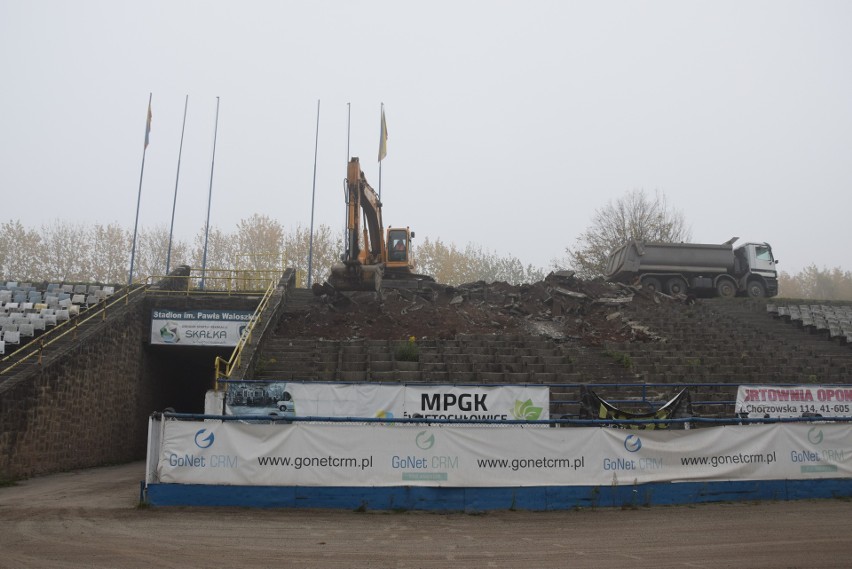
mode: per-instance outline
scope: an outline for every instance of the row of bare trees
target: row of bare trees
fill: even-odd
[[[820,269],[814,265],[810,265],[795,275],[791,275],[785,272],[781,272],[779,278],[779,289],[782,296],[786,298],[797,299],[824,300],[835,300],[852,301],[852,272],[843,270],[838,267],[831,269],[824,268]]]
[[[190,243],[180,239],[173,239],[170,256],[168,227],[142,228],[138,234],[134,266],[134,281],[165,275],[168,255],[170,270],[182,264],[200,269],[205,259],[204,244],[207,240],[206,267],[213,277],[231,271],[277,271],[286,267],[293,268],[307,277],[311,246],[311,282],[322,282],[340,256],[342,235],[324,224],[315,229],[312,240],[309,229],[301,227],[288,231],[279,223],[266,215],[256,214],[239,222],[231,233],[212,226],[206,236],[202,227]],[[127,283],[133,237],[132,232],[118,225],[85,225],[60,220],[37,228],[26,227],[19,221],[13,220],[0,224],[0,279],[22,281]],[[515,257],[501,257],[472,244],[460,250],[453,244],[445,244],[440,240],[431,241],[427,238],[415,250],[418,273],[432,275],[443,284],[460,284],[479,280],[518,283],[542,280],[543,270],[524,265]]]
[[[84,225],[60,220],[37,228],[24,227],[19,220],[0,223],[0,280],[123,283],[127,282],[133,233],[118,225]],[[212,227],[207,235],[206,266],[211,273],[233,271],[277,271],[285,267],[294,268],[307,278],[310,251],[312,241],[311,282],[323,282],[342,251],[342,232],[321,224],[311,238],[310,231],[300,226],[290,231],[268,216],[256,214],[239,222],[233,233]],[[552,261],[552,268],[573,268],[581,278],[593,278],[603,274],[609,252],[630,239],[665,242],[689,241],[690,233],[682,213],[670,207],[662,194],[649,195],[643,190],[635,190],[595,211],[591,224],[566,251],[566,259]],[[431,275],[440,283],[455,285],[482,280],[488,282],[504,281],[513,284],[537,282],[544,278],[545,271],[513,257],[500,256],[472,243],[462,247],[427,237],[416,246],[414,254],[418,273]],[[781,273],[779,287],[783,297],[828,300],[852,300],[852,273],[837,268],[828,269],[811,266],[796,274]],[[134,280],[165,274],[169,239],[167,227],[141,229],[137,243]],[[203,227],[190,242],[178,239],[171,244],[170,268],[183,264],[200,269],[204,260],[205,231]]]

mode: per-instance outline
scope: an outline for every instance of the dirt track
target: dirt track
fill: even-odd
[[[554,513],[498,512],[483,515],[227,509],[136,509],[144,464],[134,464],[49,476],[0,489],[0,568],[284,567],[321,568],[395,567],[400,568],[489,567],[656,568],[660,567],[719,568],[725,567],[778,568],[852,567],[852,502],[837,500],[799,502],[722,504],[630,510],[605,509]]]

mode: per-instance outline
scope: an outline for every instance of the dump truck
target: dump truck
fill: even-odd
[[[730,297],[736,296],[767,297],[778,295],[778,284],[776,266],[777,262],[768,243],[746,243],[737,247],[732,246],[739,239],[735,237],[722,244],[668,243],[649,243],[631,240],[611,253],[608,259],[606,277],[610,281],[641,285],[645,289],[662,292],[671,295],[692,295]]]

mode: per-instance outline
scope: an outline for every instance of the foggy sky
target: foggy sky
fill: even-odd
[[[683,212],[695,242],[722,243],[731,237],[771,243],[784,271],[794,273],[807,266],[852,269],[852,227],[852,2],[809,1],[359,2],[83,1],[0,1],[0,221],[19,219],[31,228],[57,221],[116,223],[133,229],[148,97],[153,92],[153,121],[143,180],[140,225],[168,226],[171,215],[185,95],[189,102],[175,224],[177,237],[190,241],[204,226],[209,191],[216,97],[221,99],[212,189],[211,225],[227,231],[254,213],[270,215],[288,229],[310,226],[318,99],[320,106],[315,221],[341,230],[344,219],[343,185],[347,155],[359,156],[369,182],[378,188],[379,106],[384,102],[389,134],[387,158],[382,162],[383,221],[463,248],[467,243],[547,269],[590,223],[595,210],[635,189],[664,193],[670,206]],[[351,137],[347,154],[347,115],[351,107]]]

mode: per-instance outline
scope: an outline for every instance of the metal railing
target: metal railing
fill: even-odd
[[[261,315],[268,305],[276,288],[276,280],[270,281],[263,297],[251,317],[248,324],[242,334],[228,360],[222,358],[217,356],[214,363],[215,369],[215,391],[219,390],[220,379],[229,379],[234,370],[240,365],[242,357],[242,352],[246,345],[250,343],[255,326],[259,323]]]
[[[147,290],[147,286],[137,286],[129,289],[125,288],[123,293],[116,294],[90,307],[76,316],[59,324],[50,330],[40,335],[31,342],[16,350],[0,360],[0,364],[13,360],[16,360],[6,367],[0,370],[0,376],[8,374],[19,366],[30,361],[35,358],[38,365],[42,365],[44,349],[71,334],[76,334],[81,326],[99,317],[102,321],[106,319],[107,311],[120,303],[128,304],[132,296],[143,293]]]
[[[150,275],[145,281],[148,286],[160,285],[156,290],[158,294],[193,295],[232,295],[263,292],[271,280],[273,284],[283,273],[277,269],[208,269],[204,271],[192,268],[189,275]],[[204,288],[200,288],[203,279]],[[167,282],[167,286],[162,285]]]
[[[852,423],[852,417],[826,417],[822,418],[800,417],[766,418],[708,418],[696,417],[653,419],[572,419],[525,420],[519,419],[504,420],[492,419],[465,419],[362,417],[261,415],[223,415],[168,412],[156,412],[151,416],[168,420],[209,421],[260,423],[352,423],[389,425],[394,424],[482,425],[504,426],[513,425],[523,426],[530,425],[612,427],[689,424],[724,425],[774,424],[779,423]]]

